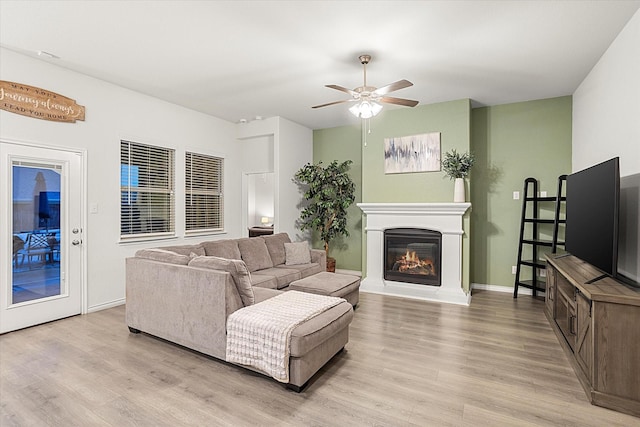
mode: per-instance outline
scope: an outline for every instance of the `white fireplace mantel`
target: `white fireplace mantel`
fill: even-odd
[[[465,305],[470,305],[471,295],[465,293],[462,287],[462,257],[463,215],[471,207],[471,203],[360,203],[356,205],[366,214],[367,256],[366,267],[366,277],[362,280],[360,290],[366,292]],[[419,228],[439,231],[442,235],[441,286],[431,286],[385,280],[383,270],[384,230],[399,227]]]

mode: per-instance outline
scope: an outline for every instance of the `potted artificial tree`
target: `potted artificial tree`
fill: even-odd
[[[446,176],[454,180],[454,202],[465,202],[465,195],[464,180],[469,174],[471,168],[475,160],[473,154],[467,152],[465,153],[458,153],[454,148],[450,151],[445,153],[441,162],[442,168]]]
[[[301,213],[299,221],[299,227],[301,231],[307,230],[318,231],[320,239],[324,242],[324,248],[327,255],[327,271],[335,271],[335,259],[329,257],[329,244],[335,238],[341,236],[350,236],[347,227],[347,209],[355,200],[355,184],[347,173],[353,161],[349,160],[339,163],[335,160],[324,168],[321,162],[315,165],[307,163],[294,176],[294,182],[305,188],[303,196],[307,203]]]

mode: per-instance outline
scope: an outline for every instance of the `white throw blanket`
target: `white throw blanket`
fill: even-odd
[[[281,382],[289,383],[289,364],[291,333],[295,327],[345,300],[341,298],[313,294],[295,291],[288,291],[256,304],[239,309],[230,315],[227,320],[227,335],[226,358],[228,362],[250,366],[256,368]]]

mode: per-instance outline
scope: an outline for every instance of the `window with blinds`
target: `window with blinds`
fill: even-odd
[[[127,141],[121,141],[121,239],[132,238],[173,235],[175,231],[174,168],[175,150]]]
[[[185,177],[185,232],[206,232],[223,230],[223,175],[224,159],[217,157],[191,152],[186,152]]]

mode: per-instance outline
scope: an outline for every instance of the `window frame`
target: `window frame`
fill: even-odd
[[[213,234],[223,233],[225,221],[224,214],[224,174],[225,160],[224,156],[204,152],[197,150],[185,150],[184,163],[184,198],[184,224],[185,236]],[[194,201],[194,196],[204,197],[203,204],[205,218],[194,219],[194,213],[189,212]],[[217,173],[217,178],[210,180],[194,172],[194,159],[196,166],[201,165],[203,169],[198,169],[201,175],[207,173]],[[212,184],[214,188],[193,188],[197,183],[201,185]],[[199,227],[191,228],[190,221],[204,225]],[[208,197],[217,198],[217,203],[211,203]],[[217,226],[205,226],[212,223],[217,223]],[[209,208],[214,210],[211,212],[207,212]],[[202,216],[202,210],[197,214]],[[212,219],[209,215],[214,215]]]
[[[175,162],[176,150],[165,146],[138,142],[127,139],[120,139],[120,229],[119,236],[121,242],[164,239],[176,236],[176,223]],[[130,210],[139,201],[145,202],[136,208],[141,210],[137,225],[133,219],[133,214],[127,218],[122,214],[126,208]],[[161,232],[154,229],[156,221],[165,221],[160,223]],[[167,198],[164,202],[156,203],[152,200],[159,197]],[[132,179],[131,174],[133,170],[142,175]],[[122,232],[126,229],[135,228],[140,228],[134,232]],[[127,178],[123,180],[123,174],[125,167],[128,174]],[[131,204],[132,194],[137,201]],[[162,215],[154,217],[159,211]],[[140,181],[146,182],[142,186]],[[125,199],[130,202],[125,204]]]

